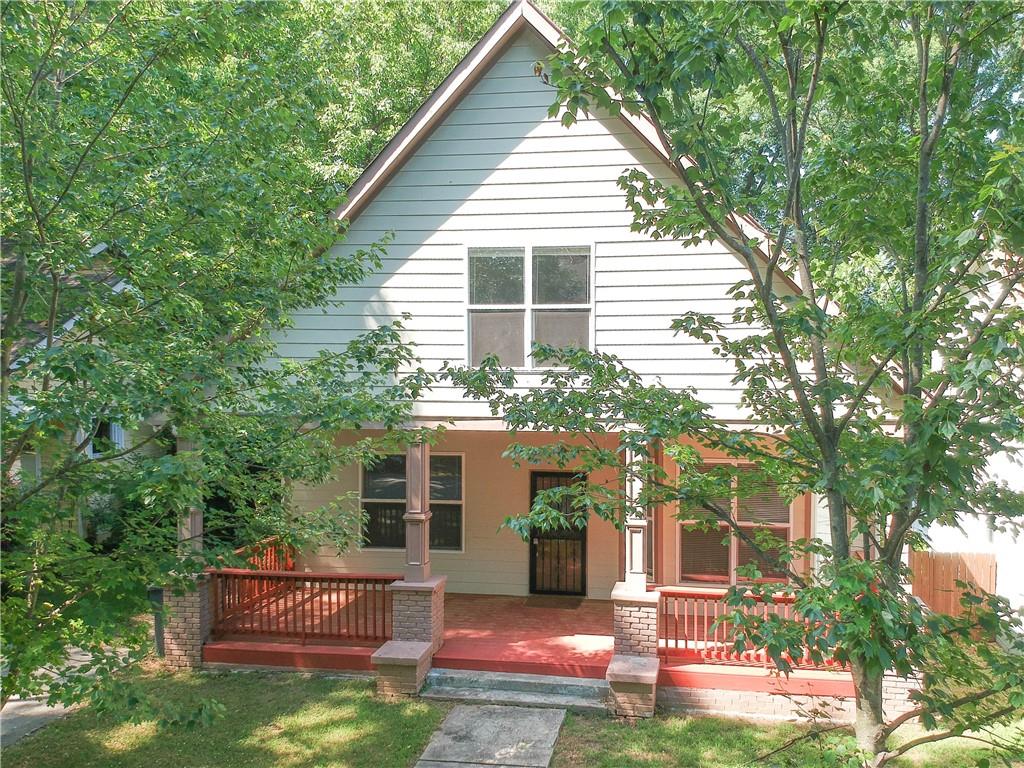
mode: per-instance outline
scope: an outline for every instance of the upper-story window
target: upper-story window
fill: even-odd
[[[524,247],[473,248],[469,249],[469,363],[478,366],[488,354],[495,354],[503,366],[545,368],[544,361],[530,359],[531,344],[540,343],[556,347],[590,348],[591,304],[590,266],[590,247]]]

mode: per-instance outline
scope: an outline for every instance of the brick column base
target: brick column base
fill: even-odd
[[[181,669],[197,668],[202,665],[202,648],[209,635],[210,627],[210,616],[209,581],[204,575],[196,579],[194,591],[177,592],[169,588],[164,589],[163,604],[166,615],[164,626],[164,654],[166,663],[170,666]]]
[[[638,591],[629,587],[623,582],[618,582],[612,590],[613,614],[614,654],[657,657],[658,629],[658,611],[659,597],[658,592]]]
[[[656,656],[637,656],[615,655],[609,665],[606,676],[609,686],[608,707],[615,716],[630,718],[653,717],[655,709],[658,677],[660,662]]]
[[[658,614],[659,596],[657,592],[649,592],[619,581],[612,590],[613,613],[614,653],[606,673],[609,689],[608,707],[614,715],[627,718],[650,717],[654,714],[660,661],[658,654]]]
[[[429,644],[431,657],[443,645],[444,625],[444,596],[446,581],[446,576],[436,576],[422,582],[396,581],[390,585],[392,604],[392,638],[396,641],[424,642]]]
[[[921,677],[914,675],[904,678],[890,672],[883,675],[882,688],[882,698],[883,710],[886,718],[894,718],[914,709],[918,705],[910,698],[910,694],[922,688],[924,683]]]
[[[417,695],[422,687],[430,667],[431,657],[431,648],[428,642],[400,641],[393,640],[386,643],[372,655],[372,662],[377,674],[377,693],[387,699],[393,699]]]

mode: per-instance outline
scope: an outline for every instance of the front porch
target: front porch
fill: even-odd
[[[230,570],[211,575],[214,627],[203,649],[203,663],[261,666],[313,670],[372,671],[371,654],[390,638],[390,594],[385,584],[393,575],[347,577],[315,573]],[[604,679],[614,652],[612,601],[546,596],[521,597],[448,593],[444,597],[444,642],[431,661],[438,668]],[[760,655],[731,653],[724,640],[724,629],[718,638],[706,629],[724,606],[716,608],[708,591],[666,589],[659,608],[659,687],[807,696],[849,697],[853,694],[850,676],[840,670],[802,668],[784,678]],[[238,601],[247,588],[223,586],[228,580],[262,584],[262,594]],[[225,604],[243,606],[232,612]]]
[[[742,706],[757,698],[759,711],[777,714],[793,709],[777,703],[787,697],[851,697],[853,690],[849,674],[837,669],[814,669],[809,659],[795,659],[799,669],[787,677],[778,674],[764,654],[734,652],[723,617],[728,614],[723,589],[649,586],[650,518],[638,512],[628,515],[624,529],[608,541],[614,546],[597,561],[611,579],[610,600],[561,595],[514,596],[477,593],[465,587],[470,578],[498,591],[525,589],[519,582],[489,583],[485,559],[453,554],[464,575],[454,584],[449,583],[448,568],[434,569],[429,494],[432,479],[429,447],[411,446],[404,461],[403,549],[392,552],[385,568],[360,573],[327,569],[305,556],[298,563],[289,551],[266,558],[265,548],[249,559],[250,568],[209,570],[209,634],[201,648],[201,663],[376,672],[379,692],[387,696],[418,694],[431,668],[607,680],[610,687],[609,705],[618,715],[643,716],[653,713],[656,692],[690,709]],[[545,567],[540,565],[540,549],[530,554],[530,591],[566,591],[603,597],[610,593],[595,585],[585,544],[604,541],[596,536],[583,536],[573,557],[558,549]],[[577,577],[568,586],[546,579],[551,563],[577,565],[565,571]],[[751,606],[751,612],[788,614],[792,606],[783,601]],[[626,495],[635,499],[638,489],[632,481]],[[509,563],[496,551],[489,561]]]

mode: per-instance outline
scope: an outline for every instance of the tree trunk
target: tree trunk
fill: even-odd
[[[882,689],[883,675],[879,673],[869,673],[860,662],[855,661],[850,664],[855,687],[856,706],[855,733],[858,747],[873,756],[885,750],[886,745],[885,724],[882,702]]]

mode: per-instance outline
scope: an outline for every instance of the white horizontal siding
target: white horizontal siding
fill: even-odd
[[[466,361],[466,249],[482,245],[585,245],[594,249],[594,333],[598,350],[614,354],[649,381],[677,388],[696,388],[722,419],[741,418],[732,362],[715,356],[711,346],[670,330],[673,319],[688,311],[707,313],[729,326],[731,337],[744,333],[730,321],[736,306],[727,289],[746,275],[740,262],[714,242],[689,247],[674,241],[654,241],[630,230],[632,218],[617,180],[627,169],[638,168],[664,179],[672,172],[623,120],[590,115],[567,129],[547,114],[555,92],[533,75],[533,64],[549,52],[528,34],[516,41],[458,104],[351,224],[343,250],[352,251],[367,247],[393,232],[381,269],[362,284],[339,290],[340,305],[307,310],[294,316],[294,326],[279,340],[282,357],[311,358],[321,350],[340,350],[359,333],[410,315],[402,331],[427,369]],[[491,417],[488,406],[465,398],[461,390],[438,384],[415,408],[426,418]],[[539,375],[520,375],[516,392],[540,383]]]

